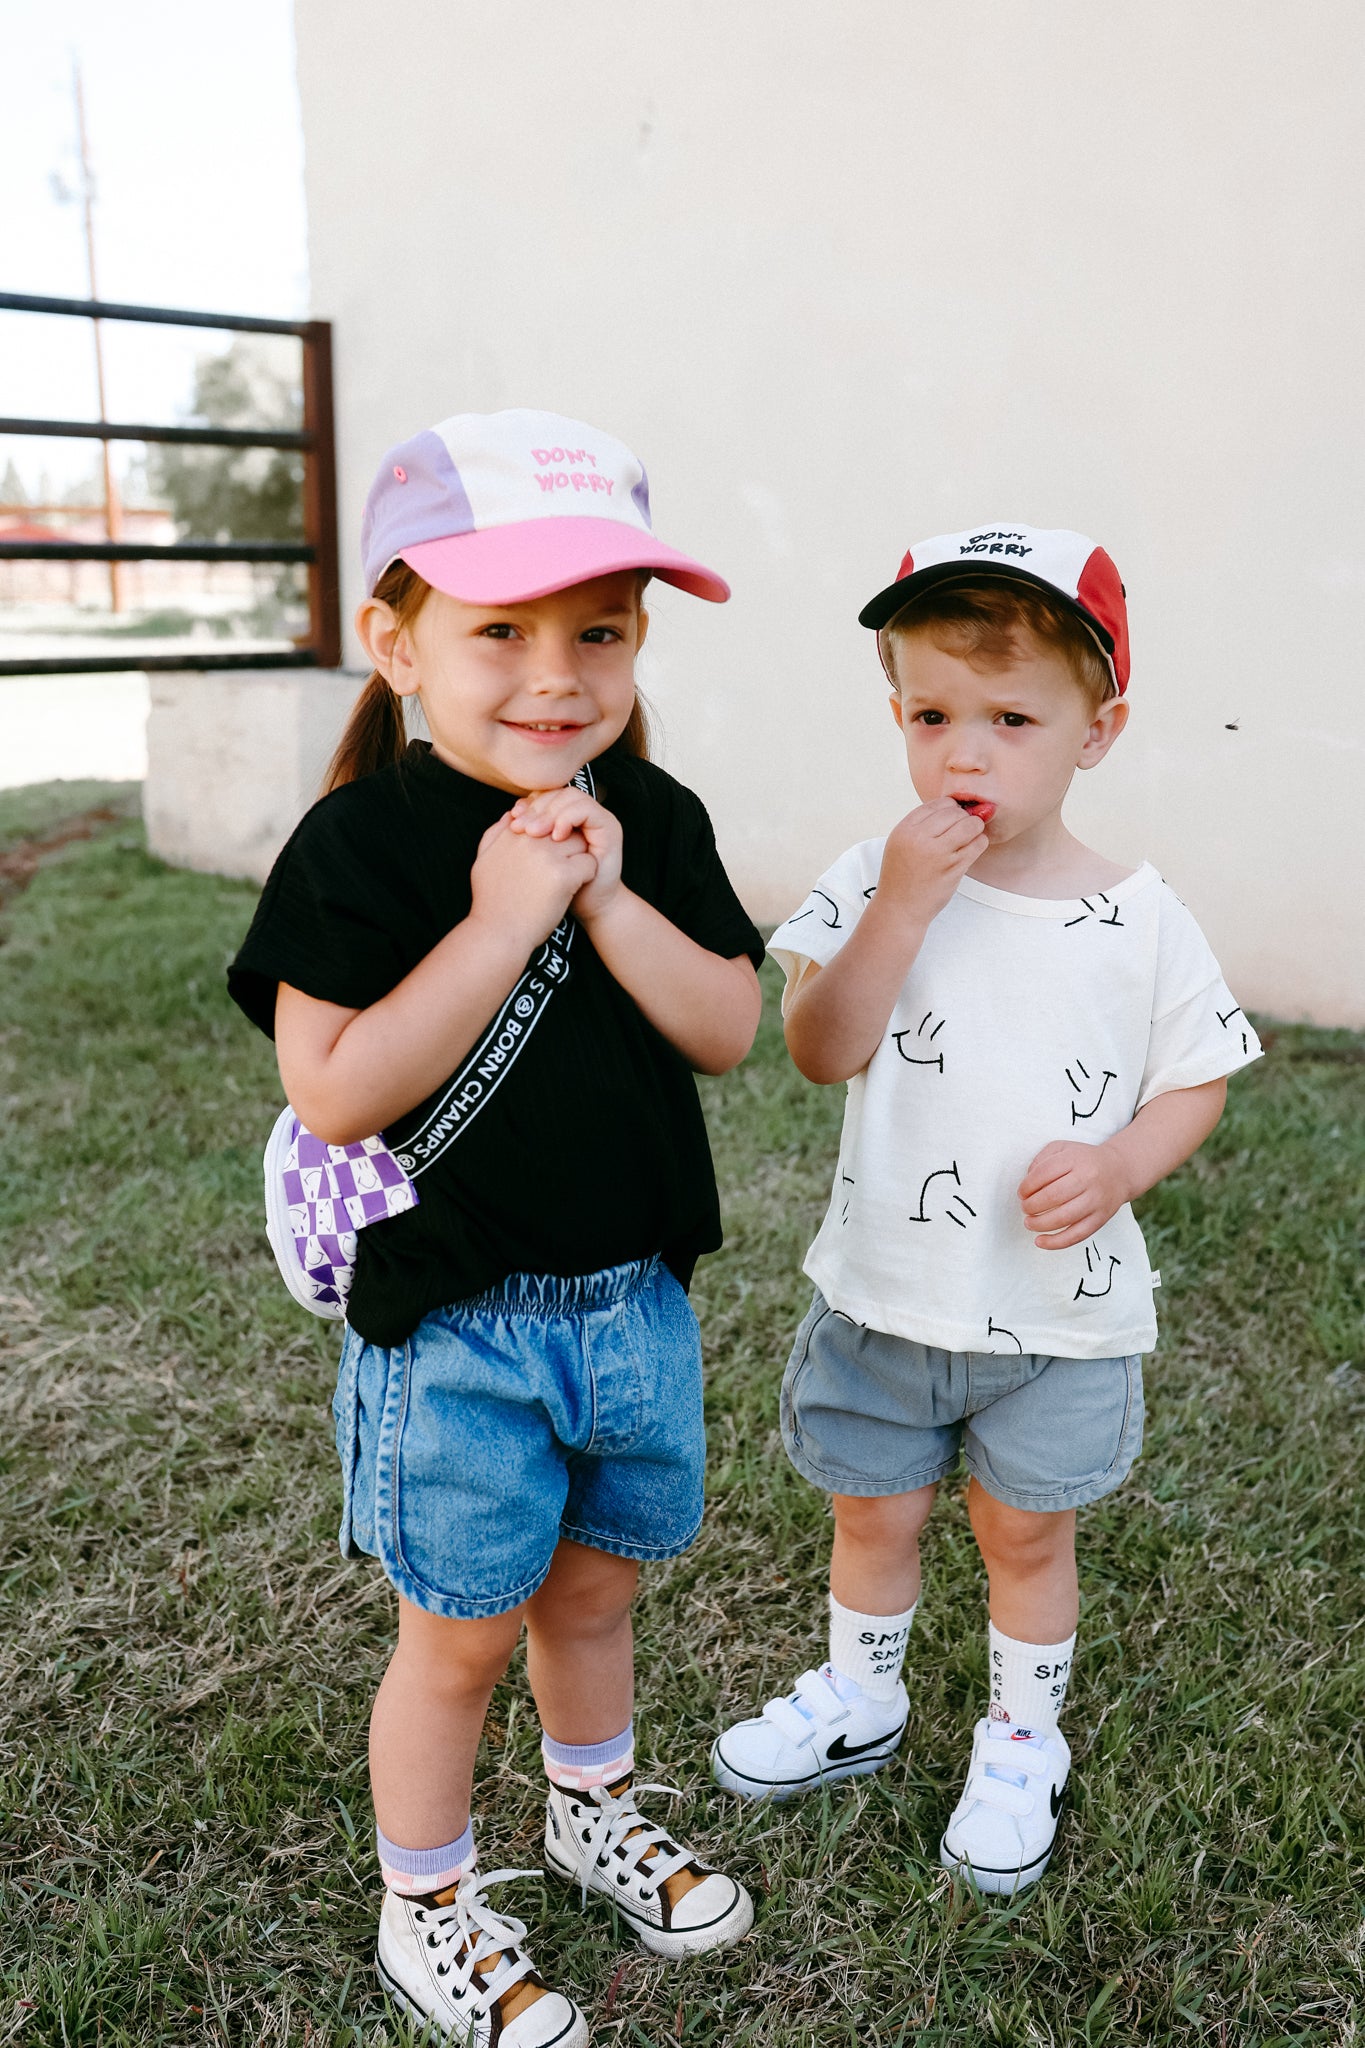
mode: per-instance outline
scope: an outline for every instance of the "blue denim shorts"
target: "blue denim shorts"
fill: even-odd
[[[948,1352],[864,1327],[829,1307],[819,1290],[799,1330],[780,1390],[784,1446],[797,1470],[823,1491],[869,1498],[913,1491],[949,1475],[962,1453],[969,1471],[993,1498],[1020,1509],[1045,1512],[1080,1508],[1118,1488],[1141,1450],[1144,1409],[1140,1356],[1089,1359]]]
[[[402,1347],[376,1347],[347,1328],[333,1410],[345,1492],[340,1540],[343,1555],[375,1555],[400,1595],[429,1612],[458,1619],[505,1613],[527,1599],[544,1580],[561,1537],[634,1560],[670,1558],[689,1547],[701,1523],[705,1450],[700,1335],[686,1293],[657,1257],[574,1279],[516,1274],[489,1292],[428,1314]]]

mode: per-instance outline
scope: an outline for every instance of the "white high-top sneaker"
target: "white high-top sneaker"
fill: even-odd
[[[547,1803],[545,1858],[547,1870],[578,1886],[584,1904],[590,1891],[610,1899],[648,1951],[673,1959],[736,1943],[749,1930],[754,1916],[751,1896],[737,1881],[713,1869],[640,1814],[635,1804],[636,1792],[672,1792],[674,1788],[653,1785],[633,1788],[628,1780],[583,1791],[551,1784]]]
[[[761,1716],[739,1722],[716,1738],[712,1752],[712,1773],[721,1787],[749,1798],[782,1800],[846,1777],[874,1772],[892,1759],[908,1719],[908,1696],[902,1683],[889,1703],[874,1700],[827,1665],[801,1674],[791,1695],[768,1702]]]
[[[1012,1723],[985,1719],[977,1723],[966,1785],[944,1833],[939,1854],[944,1867],[972,1880],[982,1892],[1009,1895],[1034,1882],[1043,1873],[1053,1849],[1071,1751],[1059,1730],[1044,1735]]]
[[[590,2038],[584,2015],[570,1998],[545,1988],[520,1946],[527,1932],[524,1922],[491,1911],[483,1895],[486,1886],[518,1876],[539,1876],[538,1872],[499,1870],[484,1876],[474,1871],[446,1893],[412,1899],[387,1890],[380,1921],[376,1962],[380,1980],[395,2002],[420,2018],[433,2020],[464,2048],[584,2048]]]

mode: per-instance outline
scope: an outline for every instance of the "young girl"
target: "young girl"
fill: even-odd
[[[344,1484],[342,1552],[377,1556],[398,1595],[399,1641],[374,1704],[369,1757],[385,1892],[376,1960],[397,2001],[479,2048],[579,2048],[588,2030],[573,2000],[544,1987],[522,1947],[525,1925],[490,1909],[476,1865],[469,1813],[473,1760],[490,1697],[524,1628],[548,1780],[546,1868],[611,1900],[650,1950],[671,1958],[738,1941],[752,1922],[749,1895],[640,1816],[633,1798],[631,1602],[640,1560],[678,1555],[698,1531],[704,1451],[699,1335],[685,1292],[696,1257],[721,1243],[716,1190],[692,1069],[721,1074],[745,1056],[758,1024],[760,940],[725,876],[701,802],[648,761],[632,666],[647,629],[641,594],[651,574],[715,602],[729,596],[723,580],[652,537],[644,470],[626,448],[593,428],[547,413],[458,416],[390,451],[368,498],[363,533],[367,596],[356,627],[374,664],[319,801],[279,857],[229,981],[235,999],[276,1040],[282,1083],[303,1125],[334,1146],[380,1132],[417,1193],[416,1205],[360,1232],[334,1411]],[[405,743],[402,698],[420,699],[431,743]]]

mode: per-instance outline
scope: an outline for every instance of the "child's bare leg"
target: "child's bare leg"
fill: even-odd
[[[505,1669],[519,1636],[525,1607],[489,1619],[461,1620],[432,1615],[399,1596],[399,1641],[376,1697],[370,1727],[370,1770],[376,1818],[383,1835],[415,1851],[453,1843],[468,1824],[474,1758],[492,1690]]]
[[[486,1619],[462,1620],[431,1615],[399,1596],[399,1643],[379,1689],[371,1719],[369,1767],[388,1892],[379,1935],[380,1969],[386,1982],[399,1985],[412,2009],[432,2013],[450,2032],[463,2034],[491,1994],[497,1968],[517,1965],[523,1954],[516,1946],[519,1923],[509,1924],[484,1911],[473,1936],[455,1915],[424,1919],[432,1892],[441,1903],[453,1900],[475,1865],[469,1817],[473,1764],[490,1697],[517,1643],[526,1607]],[[500,2027],[509,2027],[529,2008],[543,2001],[557,2040],[575,2013],[571,2001],[548,1991],[538,1979],[513,1972],[513,1982],[495,2000]],[[505,1931],[504,1947],[471,1974],[470,1942],[499,1927]],[[447,1997],[432,1988],[458,1961],[464,1973],[447,1977]]]
[[[902,1700],[900,1677],[920,1588],[919,1536],[935,1501],[933,1484],[903,1494],[874,1497],[834,1495],[835,1534],[831,1567],[829,1664],[835,1672],[888,1710]]]
[[[1078,1586],[1075,1555],[1075,1511],[1047,1512],[1026,1511],[998,1502],[972,1477],[968,1491],[968,1512],[988,1575],[990,1618],[1000,1632],[1016,1640],[1041,1644],[1057,1643],[1075,1633],[1078,1615]]]
[[[831,1564],[829,1658],[818,1670],[801,1674],[793,1693],[726,1729],[713,1745],[713,1773],[720,1785],[745,1797],[787,1797],[839,1779],[879,1769],[892,1760],[907,1722],[908,1701],[900,1679],[920,1584],[919,1536],[932,1508],[936,1489],[929,1485],[908,1493],[875,1497],[833,1495],[835,1531]]]
[[[969,1513],[989,1579],[991,1716],[1044,1731],[1055,1729],[1069,1683],[1078,1613],[1074,1510],[1054,1512],[1024,1511],[997,1501],[972,1478],[968,1494]]]
[[[920,1591],[919,1537],[932,1509],[937,1489],[931,1484],[906,1494],[875,1497],[833,1496],[835,1531],[831,1568],[831,1593],[839,1605],[868,1614],[889,1615],[914,1606]]]
[[[968,1492],[969,1515],[989,1578],[990,1713],[977,1723],[964,1789],[945,1830],[939,1854],[946,1868],[968,1876],[987,1893],[1011,1894],[1034,1882],[1047,1868],[1071,1754],[1056,1724],[1069,1681],[1078,1612],[1074,1511],[1030,1512],[999,1502],[972,1478]]]
[[[742,1887],[718,1873],[707,1873],[687,1863],[651,1883],[651,1865],[661,1856],[674,1863],[691,1856],[637,1810],[630,1781],[633,1771],[633,1642],[630,1610],[638,1576],[637,1562],[561,1539],[545,1582],[527,1605],[528,1672],[544,1732],[543,1757],[549,1784],[546,1866],[611,1898],[622,1912],[633,1916],[646,1946],[673,1957],[731,1944],[751,1925],[752,1903]],[[634,1881],[618,1858],[634,1842],[638,1858]],[[608,1830],[588,1842],[592,1825]],[[668,1919],[662,1920],[658,1897],[666,1901]],[[649,1830],[652,1838],[641,1848],[638,1838]]]
[[[636,1561],[561,1539],[546,1580],[526,1605],[528,1675],[545,1733],[559,1744],[595,1745],[607,1742],[630,1726],[633,1708],[633,1640],[630,1609],[639,1575]]]

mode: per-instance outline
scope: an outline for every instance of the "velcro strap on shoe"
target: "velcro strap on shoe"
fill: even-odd
[[[808,1670],[798,1677],[793,1695],[770,1701],[764,1709],[764,1717],[788,1740],[800,1744],[832,1724],[847,1717],[848,1707],[820,1671]]]
[[[788,1741],[798,1745],[810,1740],[819,1733],[820,1724],[799,1712],[789,1699],[783,1698],[770,1701],[765,1708],[763,1717]]]
[[[983,1770],[972,1773],[963,1794],[963,1804],[974,1801],[1021,1818],[1027,1817],[1033,1812],[1035,1802],[1033,1793],[1025,1787],[1016,1786],[1001,1778],[988,1775]]]

